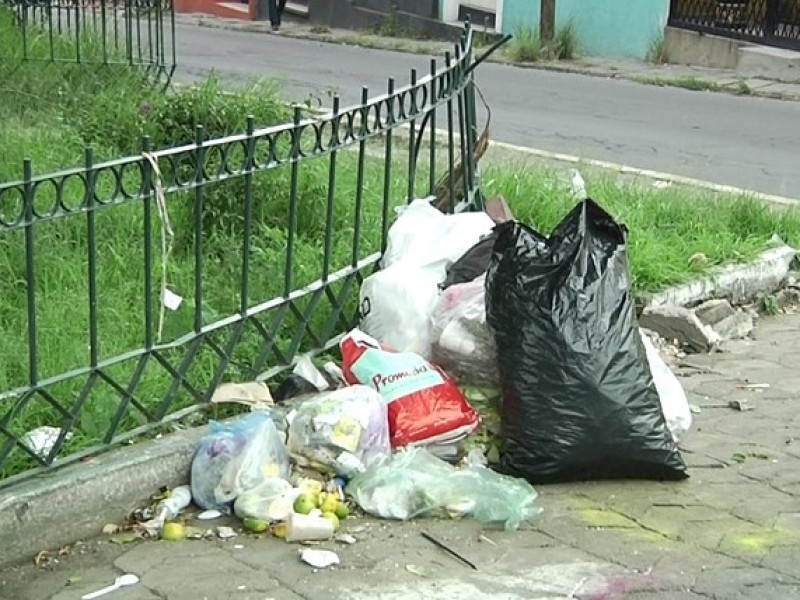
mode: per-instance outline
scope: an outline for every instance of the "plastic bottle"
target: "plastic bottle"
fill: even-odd
[[[161,523],[175,519],[183,509],[185,509],[191,502],[192,498],[190,485],[179,486],[173,489],[169,497],[159,502],[156,508],[156,514],[155,519]]]

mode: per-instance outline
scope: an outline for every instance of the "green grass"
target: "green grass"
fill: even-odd
[[[649,62],[656,64],[666,64],[669,60],[665,38],[663,32],[658,32],[650,41],[646,57]]]
[[[620,184],[615,177],[591,179],[586,175],[590,195],[630,229],[629,257],[634,291],[638,294],[659,291],[670,285],[686,281],[717,265],[730,262],[748,260],[767,247],[774,233],[790,244],[800,248],[800,214],[797,210],[777,211],[750,197],[737,197],[675,186],[663,189]],[[547,235],[575,203],[558,173],[527,168],[518,170],[490,168],[484,175],[484,184],[489,194],[499,193],[507,198],[517,217]],[[709,261],[702,265],[692,263],[689,258],[698,253],[704,253]]]
[[[290,118],[273,85],[259,81],[231,96],[212,78],[200,87],[165,95],[128,70],[39,64],[0,66],[0,182],[19,179],[23,157],[31,158],[37,174],[82,164],[85,144],[91,143],[99,158],[139,152],[142,135],[149,135],[157,147],[193,141],[196,125],[202,124],[210,136],[242,131],[248,113],[262,126]],[[683,188],[659,190],[618,185],[614,179],[589,179],[591,195],[631,228],[630,262],[636,292],[654,291],[689,278],[703,270],[688,259],[702,251],[712,265],[748,258],[763,249],[774,232],[793,244],[800,244],[800,219],[796,212],[774,212],[749,199],[714,196]],[[176,340],[193,331],[197,240],[201,238],[203,322],[207,324],[236,313],[241,303],[244,182],[240,178],[203,187],[200,238],[195,237],[194,193],[175,193],[168,198],[169,217],[175,232],[175,247],[167,266],[169,288],[186,299],[180,309],[166,313],[164,340]],[[89,319],[87,261],[87,216],[80,214],[37,223],[34,230],[36,308],[39,373],[42,379],[88,365]],[[143,204],[133,202],[96,211],[98,326],[100,360],[141,348],[144,343],[145,260]],[[380,143],[370,144],[362,182],[357,179],[358,155],[347,151],[339,153],[332,211],[331,272],[351,265],[356,240],[360,259],[380,250],[383,223],[384,163]],[[290,174],[286,167],[256,174],[252,182],[254,205],[247,303],[251,306],[283,295],[287,262]],[[28,384],[27,318],[24,232],[0,230],[0,385],[0,393]],[[289,270],[294,291],[321,277],[324,257],[329,170],[327,158],[303,161],[298,173],[297,229]],[[547,234],[574,203],[559,173],[538,168],[486,168],[482,176],[487,194],[503,193],[518,217]],[[73,437],[62,450],[61,457],[101,443],[120,403],[120,394],[106,381],[98,378],[83,405],[74,411]],[[175,379],[153,359],[144,370],[134,395],[148,411],[156,412]],[[250,376],[251,367],[263,344],[255,327],[248,324],[232,349],[233,362],[222,378],[232,381]],[[15,413],[10,429],[17,436],[39,425],[61,425],[65,419],[40,395]],[[390,209],[405,201],[408,149],[396,138],[392,175],[388,182]],[[213,380],[219,355],[206,345],[198,352],[185,378],[200,390]],[[329,323],[333,301],[326,294],[312,307],[308,298],[297,301],[298,312],[309,309],[308,320],[314,330],[343,330],[346,321]],[[69,410],[89,377],[80,376],[47,387],[51,396]],[[273,333],[278,349],[287,351],[302,318],[290,311]],[[17,450],[0,467],[0,480],[34,467],[36,463]],[[103,374],[125,387],[135,372],[135,360],[105,369]],[[154,212],[151,274],[157,287],[160,275],[160,226]],[[127,432],[147,422],[138,410],[128,406],[119,429]],[[53,188],[42,187],[36,191],[35,208],[43,213],[53,208]],[[115,180],[98,172],[97,187],[100,199],[114,197]],[[19,197],[7,193],[0,198],[0,216],[7,218],[19,208]],[[74,181],[63,185],[65,204],[78,206],[82,191]],[[209,338],[222,349],[236,330],[231,325]],[[357,285],[342,300],[348,316],[356,313]],[[175,366],[188,355],[186,345],[163,354]],[[180,390],[169,412],[193,404],[192,396]],[[139,181],[137,173],[126,173],[122,184],[135,189]],[[420,166],[416,187],[423,194],[428,173]],[[357,220],[355,201],[358,188],[362,191],[363,208]],[[310,349],[315,341],[305,336],[300,350]],[[14,401],[2,400],[0,418]],[[339,283],[330,286],[333,294],[345,291]],[[268,329],[274,309],[261,321]]]
[[[745,78],[739,77],[737,81],[735,88],[735,93],[739,95],[752,95],[752,88],[748,84]]]
[[[552,54],[555,59],[560,60],[572,60],[580,53],[580,41],[578,28],[574,20],[570,19],[556,30],[553,42]]]
[[[670,77],[648,76],[634,78],[638,82],[661,87],[677,87],[695,91],[718,91],[726,89],[714,81],[695,76]]]
[[[505,51],[509,59],[515,62],[535,62],[541,59],[542,46],[538,31],[530,27],[519,27],[515,30],[513,38],[509,43]]]

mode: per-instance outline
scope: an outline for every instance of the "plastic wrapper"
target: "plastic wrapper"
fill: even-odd
[[[435,341],[432,347],[432,361],[442,367],[458,383],[467,384],[496,385],[499,380],[497,368],[497,358],[494,337],[486,321],[485,298],[485,277],[481,276],[472,281],[451,286],[442,293],[432,315],[432,337]]]
[[[255,487],[245,491],[236,498],[234,505],[234,512],[236,516],[243,519],[249,517],[269,521],[279,521],[285,519],[292,510],[293,502],[300,490],[295,490],[289,482],[280,478],[268,478]]]
[[[514,530],[523,522],[533,520],[542,510],[535,503],[537,493],[527,481],[504,476],[480,465],[458,469],[433,456],[424,449],[413,448],[395,454],[390,462],[371,469],[357,476],[348,484],[346,491],[365,512],[380,518],[403,520],[424,516],[434,516],[456,518],[471,517],[485,523],[502,523],[506,529]]]
[[[317,396],[302,403],[297,409],[289,425],[287,446],[290,454],[300,467],[311,467],[323,473],[349,475],[388,457],[391,452],[386,405],[381,395],[367,386],[355,385]]]
[[[204,509],[227,510],[240,494],[257,486],[265,480],[272,477],[289,478],[290,468],[287,452],[279,433],[268,412],[257,411],[227,423],[212,421],[209,425],[209,432],[201,438],[192,462],[191,473],[191,486],[193,499],[197,505]]]
[[[396,350],[404,352],[414,352],[425,358],[431,358],[431,317],[439,297],[439,284],[441,280],[441,273],[434,269],[410,265],[400,262],[367,277],[361,287],[359,295],[360,303],[360,329],[382,343]]]
[[[380,345],[376,340],[356,329],[344,337],[340,343],[343,359],[343,372],[348,383],[366,385],[380,394],[388,405],[388,419],[392,448],[414,444],[449,442],[465,436],[479,426],[479,418],[457,386],[442,370],[415,353],[393,351]]]
[[[503,453],[500,466],[504,472],[536,482],[610,478],[682,479],[687,477],[686,467],[665,422],[636,321],[626,253],[626,231],[592,200],[578,203],[547,239],[520,223],[502,223],[487,276],[487,319],[495,334],[503,399],[502,406]]]
[[[662,411],[668,427],[676,443],[690,430],[692,423],[692,414],[686,395],[678,379],[661,357],[658,351],[645,333],[640,333],[645,348],[647,359],[661,405]]]

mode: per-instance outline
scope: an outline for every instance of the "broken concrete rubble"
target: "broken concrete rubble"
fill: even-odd
[[[694,311],[701,322],[710,327],[724,340],[741,339],[750,334],[754,327],[754,320],[752,315],[744,310],[737,310],[725,299],[712,299],[695,308]]]
[[[692,309],[676,306],[656,306],[645,308],[640,318],[640,323],[642,327],[652,330],[668,340],[676,340],[681,346],[685,346],[697,352],[707,352],[713,349],[721,340],[720,336],[710,327],[704,324],[698,317]]]
[[[754,321],[752,316],[746,312],[742,311],[736,311],[713,326],[714,331],[718,333],[722,339],[729,340],[746,338],[754,328]]]
[[[694,312],[703,323],[712,327],[721,321],[733,315],[736,311],[727,300],[721,299],[713,299],[703,303],[694,309]]]
[[[724,340],[742,339],[750,334],[754,327],[754,318],[751,313],[743,309],[734,308],[726,299],[712,299],[692,309],[674,306],[659,306],[646,308],[639,319],[642,326],[651,330],[668,340],[675,340],[677,344],[696,352],[709,352],[720,342]]]

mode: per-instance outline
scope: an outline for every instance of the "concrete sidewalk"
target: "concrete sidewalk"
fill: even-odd
[[[243,535],[227,541],[144,542],[117,546],[104,537],[73,546],[46,569],[29,564],[0,573],[0,598],[19,600],[72,600],[111,583],[122,571],[140,575],[141,583],[108,597],[121,600],[192,600],[321,598],[399,600],[580,598],[586,600],[679,600],[692,598],[784,600],[800,597],[800,422],[797,408],[800,314],[762,318],[753,340],[727,343],[723,353],[690,356],[675,367],[692,401],[700,410],[683,450],[692,478],[680,483],[620,481],[538,486],[544,512],[540,521],[517,532],[483,530],[476,522],[424,521],[401,524],[356,518],[347,521],[344,528],[359,540],[351,547],[329,542],[320,546],[338,551],[342,565],[336,570],[316,573],[297,559],[298,547],[276,540]],[[420,537],[421,530],[437,536],[477,565],[477,570],[470,569]],[[727,407],[731,399],[749,400],[754,410],[742,412]],[[770,385],[747,388],[745,383]]]
[[[514,65],[518,67],[579,74],[606,78],[628,80],[651,85],[677,87],[700,91],[711,91],[788,100],[800,100],[800,82],[789,83],[758,77],[743,77],[733,70],[705,68],[686,65],[666,64],[660,65],[634,59],[583,57],[567,61],[544,60],[530,63],[514,63],[498,50],[488,61]],[[282,36],[336,44],[343,44],[418,54],[442,56],[445,51],[453,49],[452,43],[384,36],[366,32],[314,27],[307,22],[289,18],[280,30]],[[184,14],[176,14],[176,23],[180,24],[247,32],[270,33],[270,23],[238,20],[203,14]]]

